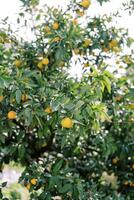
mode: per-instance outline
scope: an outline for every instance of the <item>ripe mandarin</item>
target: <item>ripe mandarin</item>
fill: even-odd
[[[33,178],[34,179],[30,179],[32,180],[30,181],[32,185],[36,185],[37,183],[37,179]]]
[[[91,4],[91,0],[84,0],[79,4],[84,8],[88,8]]]
[[[15,111],[9,111],[7,115],[7,118],[11,120],[18,118],[17,117],[17,115]]]
[[[52,113],[52,109],[49,105],[44,111],[49,114]]]
[[[2,102],[4,98],[4,96],[2,94],[0,97],[0,102]]]
[[[43,65],[48,65],[49,63],[49,59],[47,58],[43,58],[41,62],[42,62]]]
[[[54,30],[57,30],[59,27],[59,23],[58,22],[54,22],[52,26]]]
[[[20,67],[22,62],[20,61],[22,60],[16,59],[14,62],[14,64],[17,68]]]
[[[72,119],[71,119],[67,117],[65,118],[63,118],[61,122],[61,126],[64,128],[72,128],[73,127],[73,123]]]

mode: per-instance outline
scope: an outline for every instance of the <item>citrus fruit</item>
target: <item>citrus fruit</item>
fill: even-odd
[[[8,119],[12,119],[10,120],[15,119],[16,119],[17,115],[15,111],[9,111],[7,115]]]
[[[84,42],[84,47],[87,47],[91,45],[92,44],[92,40],[90,39],[85,39]]]
[[[28,100],[28,95],[26,94],[22,94],[21,98],[22,102],[24,102]]]
[[[49,63],[49,59],[47,58],[43,58],[41,62],[42,62],[43,65],[48,65]]]
[[[31,184],[29,182],[26,186],[27,189],[30,190]]]
[[[43,63],[41,62],[40,61],[37,65],[37,66],[41,71],[43,68]]]
[[[49,105],[44,111],[49,114],[52,113],[52,109]]]
[[[91,0],[83,0],[80,4],[82,7],[87,8],[91,5]]]
[[[109,49],[107,48],[103,48],[103,50],[105,53],[109,52]]]
[[[113,158],[112,161],[113,164],[117,164],[119,160],[118,158]]]
[[[37,179],[33,178],[34,179],[30,179],[32,180],[30,181],[32,185],[36,185],[37,183]]]
[[[16,59],[14,62],[14,64],[17,68],[20,67],[22,62],[20,61],[22,60]]]
[[[0,97],[0,102],[2,102],[4,98],[4,96],[2,94]]]
[[[118,47],[118,41],[114,39],[110,41],[109,45],[110,49],[112,49],[116,47]]]
[[[59,26],[58,22],[54,22],[52,27],[53,27],[54,30],[56,30],[60,27]]]
[[[85,13],[83,11],[77,10],[76,12],[78,16],[82,17],[82,15],[83,17]]]
[[[67,117],[63,119],[62,118],[61,125],[63,128],[72,128],[73,127],[73,123],[72,119],[71,119]]]
[[[73,49],[74,52],[77,56],[80,52],[81,51],[77,48],[74,48],[76,49]]]

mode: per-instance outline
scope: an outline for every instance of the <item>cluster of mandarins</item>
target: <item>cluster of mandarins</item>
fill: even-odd
[[[68,117],[66,117],[61,120],[61,126],[64,128],[72,128],[73,126],[73,120]],[[49,64],[49,60],[46,56],[45,58],[43,58],[38,62],[37,67],[41,70],[46,66]],[[9,120],[13,120],[17,118],[17,113],[14,111],[12,110],[7,113],[7,117]],[[81,0],[83,1],[78,4],[81,6],[85,9],[87,9],[91,4],[91,0]],[[21,67],[22,63],[23,62],[19,59],[17,59],[14,61],[14,65],[18,68]],[[52,25],[52,29],[54,30],[58,30],[60,26],[59,23],[55,21]],[[48,107],[43,110],[48,114],[51,114],[53,112],[51,107],[49,105]],[[23,102],[27,101],[29,97],[28,96],[27,94],[22,94],[21,101],[22,99],[22,103]],[[90,45],[91,44],[91,40],[90,39],[86,39],[84,42],[84,46],[86,47]],[[49,33],[51,31],[49,27],[46,26],[45,29],[46,32]],[[4,96],[1,95],[0,97],[0,101],[1,103],[4,99]],[[74,49],[74,52],[77,53],[79,53],[77,52],[79,51]],[[78,13],[76,14],[81,14],[82,17],[82,13]],[[54,39],[57,40],[59,40],[59,38]]]
[[[66,117],[62,119],[61,122],[61,126],[64,128],[72,128],[73,126],[73,120],[68,117]],[[7,117],[9,120],[13,120],[17,118],[17,113],[14,111],[12,110],[7,113]],[[49,105],[48,107],[43,110],[48,114],[51,114],[53,112],[51,107]],[[24,101],[28,100],[28,96],[25,94],[26,95],[22,95],[22,100]],[[1,101],[5,98],[3,96],[0,96],[0,101]]]

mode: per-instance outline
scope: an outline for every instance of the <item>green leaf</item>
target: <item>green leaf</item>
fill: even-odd
[[[53,188],[55,185],[58,185],[58,180],[60,179],[56,176],[54,176],[50,178],[49,183],[49,189]]]
[[[62,60],[64,56],[64,52],[63,49],[59,48],[60,49],[57,49],[55,56],[56,60]]]
[[[65,185],[61,188],[59,192],[62,193],[66,193],[70,191],[72,191],[72,184],[67,184]]]
[[[24,157],[25,151],[25,147],[23,146],[19,146],[18,151],[19,157],[22,158]]]
[[[76,185],[74,185],[73,190],[73,195],[74,199],[78,199],[79,193],[77,188]]]
[[[16,90],[16,94],[15,92],[16,98],[16,102],[19,103],[20,103],[22,94],[20,90]]]
[[[105,86],[110,94],[111,92],[111,83],[108,77],[104,76],[103,79],[105,81],[103,81],[105,85]]]
[[[70,111],[70,110],[74,109],[75,105],[73,102],[71,102],[67,103],[65,106],[64,104],[64,108]]]
[[[39,13],[36,17],[37,22],[39,20],[40,20],[41,15]]]
[[[43,128],[42,122],[38,116],[36,114],[35,116],[38,122],[40,127]]]
[[[55,165],[53,169],[53,173],[56,174],[59,172],[62,166],[63,162],[63,160],[59,160],[61,161],[58,161]]]
[[[126,97],[131,99],[132,101],[134,98],[134,89],[132,88],[130,88],[128,94],[127,93]]]
[[[5,187],[7,184],[7,182],[3,182],[2,185],[2,187]]]
[[[26,108],[23,113],[24,119],[25,119],[25,123],[28,125],[30,125],[30,123],[31,123],[33,119],[33,114],[32,116],[31,109],[30,108]]]
[[[1,187],[0,189],[0,199],[2,199],[2,196],[3,198]]]
[[[0,77],[0,88],[4,89],[5,88],[4,83],[4,79]]]
[[[1,134],[0,135],[0,139],[1,143],[3,143],[4,145],[5,141],[5,135]]]
[[[105,86],[104,81],[100,80],[101,85],[101,89],[103,93],[104,92]]]
[[[79,109],[83,106],[81,105],[84,105],[84,101],[80,100],[76,103],[75,108],[75,109]]]
[[[81,183],[79,179],[78,181],[77,187],[79,194],[79,198],[82,199],[84,195],[83,192],[83,188]]]
[[[66,141],[66,135],[63,135],[62,138],[61,145],[61,149],[63,149],[64,145],[65,147]]]
[[[114,79],[114,75],[107,70],[104,71],[104,75],[105,75],[109,78],[110,78]]]
[[[19,25],[20,21],[20,18],[17,18],[17,22]]]

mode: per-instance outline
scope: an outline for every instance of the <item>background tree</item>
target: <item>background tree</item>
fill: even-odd
[[[19,38],[12,32],[11,28],[1,30],[0,35],[0,114],[0,152],[1,168],[4,163],[8,163],[13,160],[27,166],[20,179],[21,183],[26,186],[30,193],[32,200],[36,199],[41,200],[48,199],[103,199],[131,199],[134,195],[133,191],[134,183],[133,171],[134,169],[133,145],[134,117],[133,112],[134,108],[133,95],[133,80],[130,72],[133,67],[134,60],[132,56],[131,46],[134,40],[128,36],[127,29],[113,27],[111,23],[113,16],[91,17],[86,14],[87,10],[91,6],[91,1],[87,0],[79,1],[71,1],[66,11],[45,6],[43,10],[38,7],[39,1],[35,0],[30,1],[21,0],[24,6],[23,11],[19,14],[18,23],[25,23],[24,26],[28,24],[27,16],[31,16],[32,24],[30,20],[31,31],[35,34],[33,41],[25,41]],[[83,70],[81,79],[71,77],[68,71],[75,61],[75,65],[79,64]],[[127,71],[128,76],[117,77],[118,71],[117,69],[121,67]],[[127,54],[123,50],[128,47],[131,53]],[[110,69],[114,63],[115,70],[112,73]],[[82,20],[86,20],[86,25],[83,26]],[[102,4],[103,0],[98,2]]]

